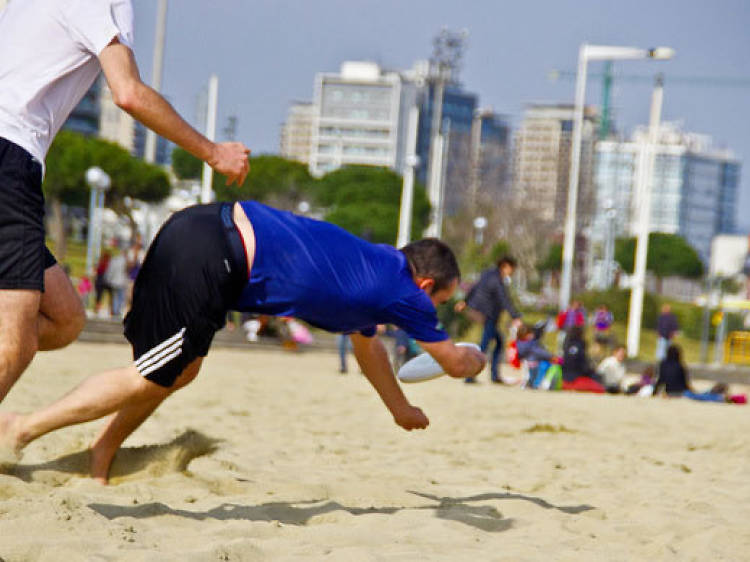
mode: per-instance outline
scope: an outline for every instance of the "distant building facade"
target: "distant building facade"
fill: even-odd
[[[471,203],[475,205],[480,201],[498,201],[509,196],[512,166],[511,126],[507,117],[494,113],[491,108],[481,108],[475,110],[471,133],[472,173]]]
[[[413,90],[399,73],[381,69],[379,65],[371,62],[348,61],[343,63],[339,73],[321,73],[316,76],[315,83],[309,168],[312,175],[319,176],[348,164],[362,164],[388,167],[401,172],[405,155],[403,138],[399,134],[405,114],[402,97],[408,97]]]
[[[555,223],[562,228],[567,211],[567,206],[574,110],[573,104],[531,104],[526,107],[521,124],[515,135],[513,163],[513,197],[519,209],[525,206],[541,220]],[[580,164],[577,221],[579,229],[590,222],[593,212],[593,154],[598,116],[596,109],[587,106],[584,110],[584,124],[582,134],[582,150]]]
[[[282,127],[280,143],[280,154],[285,158],[309,165],[312,145],[313,114],[314,106],[311,102],[294,102],[289,107],[286,120]]]
[[[101,80],[97,79],[72,111],[63,125],[63,129],[82,134],[86,136],[94,136],[98,135],[101,110],[100,99],[102,88]]]
[[[740,169],[740,164],[730,151],[713,149],[709,137],[683,132],[675,123],[665,123],[660,127],[652,177],[648,181],[651,191],[650,231],[680,234],[697,251],[704,263],[709,264],[712,239],[719,234],[733,234],[736,230],[736,214]],[[596,211],[592,231],[595,235],[604,231],[606,220],[614,221],[615,236],[635,235],[640,205],[635,184],[647,135],[646,128],[637,128],[630,141],[624,142],[610,140],[602,141],[597,145],[595,178],[596,190]]]

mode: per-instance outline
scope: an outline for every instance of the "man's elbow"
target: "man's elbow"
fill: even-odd
[[[121,86],[112,91],[113,101],[117,106],[128,113],[133,113],[138,111],[142,97],[139,92],[140,88],[138,83],[129,84]]]

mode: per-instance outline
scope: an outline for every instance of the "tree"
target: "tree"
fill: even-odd
[[[658,280],[658,292],[661,293],[661,282],[664,277],[677,276],[696,279],[702,276],[704,269],[703,264],[694,248],[687,243],[681,236],[672,234],[654,232],[649,235],[646,267]],[[632,274],[634,269],[636,238],[631,238],[616,239],[615,250],[615,259],[626,273]]]
[[[203,162],[199,159],[180,147],[175,147],[172,152],[172,168],[174,173],[178,179],[198,179],[202,176]]]
[[[537,263],[537,269],[541,272],[545,273],[549,272],[553,273],[561,271],[562,263],[562,245],[558,243],[554,243],[549,248],[545,257]]]
[[[168,195],[170,188],[169,179],[165,171],[158,167],[144,162],[131,156],[125,149],[113,143],[67,131],[61,131],[51,146],[46,159],[46,173],[43,184],[43,190],[52,210],[51,233],[56,245],[55,250],[59,259],[63,259],[66,251],[66,243],[62,205],[87,206],[89,198],[89,188],[85,180],[85,171],[92,166],[99,166],[111,177],[112,185],[106,196],[106,204],[121,213],[130,213],[124,203],[125,196],[149,202],[160,201]]]
[[[315,186],[314,193],[315,202],[327,210],[325,219],[355,234],[373,242],[394,244],[396,240],[400,210],[400,203],[403,180],[400,175],[386,168],[359,165],[343,167],[322,177]],[[411,239],[419,239],[427,224],[430,206],[424,188],[415,183],[411,235]]]
[[[261,155],[250,160],[250,172],[241,186],[227,186],[224,177],[214,173],[213,187],[219,200],[228,201],[235,201],[249,199],[260,201],[283,209],[294,210],[300,202],[312,197],[311,191],[314,181],[310,174],[306,165],[299,162],[272,155]]]

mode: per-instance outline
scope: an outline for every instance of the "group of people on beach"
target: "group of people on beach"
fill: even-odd
[[[503,258],[470,292],[462,305],[482,323],[482,351],[455,345],[438,321],[437,307],[451,299],[461,279],[456,257],[447,245],[431,237],[398,248],[366,242],[333,225],[249,201],[191,206],[172,215],[157,233],[134,277],[131,305],[124,320],[124,333],[132,348],[131,364],[91,376],[58,400],[31,413],[0,412],[0,446],[18,452],[37,438],[59,428],[109,416],[90,448],[91,477],[106,484],[112,460],[123,441],[172,393],[190,383],[198,374],[216,332],[224,326],[230,310],[262,315],[297,318],[324,330],[347,334],[359,366],[399,426],[406,430],[425,429],[430,421],[421,409],[411,404],[400,388],[376,326],[394,325],[435,359],[449,375],[472,383],[485,366],[491,344],[490,376],[493,382],[501,382],[499,368],[504,343],[496,320],[507,309],[520,333],[525,329],[506,288],[517,263],[510,257]],[[0,15],[0,311],[0,402],[4,399],[38,351],[62,348],[76,339],[85,322],[84,306],[68,276],[45,245],[43,181],[45,157],[57,131],[102,71],[116,104],[143,124],[208,164],[230,184],[242,184],[250,170],[248,148],[240,142],[215,143],[191,127],[160,94],[142,82],[133,53],[133,8],[131,0],[28,0],[11,2]],[[576,355],[585,358],[585,348],[575,348],[577,316],[572,314],[561,365],[575,365]]]

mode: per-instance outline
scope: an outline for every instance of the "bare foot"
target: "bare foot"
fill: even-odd
[[[106,451],[102,450],[102,448],[95,445],[90,448],[90,472],[93,479],[100,484],[104,485],[108,485],[108,475],[110,467],[114,457],[114,452]]]
[[[10,412],[0,412],[0,465],[13,464],[19,459],[21,450],[25,445],[21,438],[20,431],[22,416],[18,414]]]

